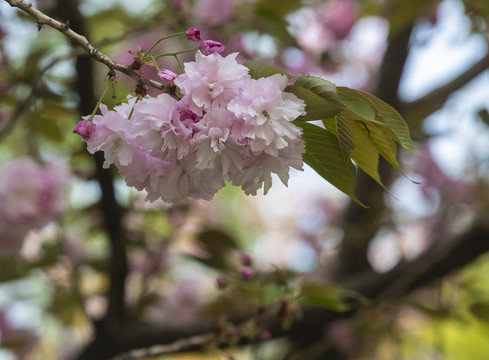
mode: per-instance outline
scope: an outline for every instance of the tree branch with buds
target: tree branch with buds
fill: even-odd
[[[76,44],[85,50],[88,56],[107,66],[112,70],[116,70],[130,77],[139,83],[170,93],[168,86],[160,82],[148,79],[134,71],[130,66],[127,66],[115,61],[94,47],[85,36],[79,34],[71,29],[69,22],[63,23],[48,16],[34,7],[30,2],[22,0],[5,0],[10,6],[15,7],[27,13],[36,19],[40,31],[44,25],[52,27],[62,33]]]

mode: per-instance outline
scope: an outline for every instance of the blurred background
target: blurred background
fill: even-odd
[[[135,56],[127,51],[146,50],[160,38],[196,26],[204,38],[219,41],[226,46],[225,54],[239,52],[238,61],[256,60],[276,66],[291,74],[307,74],[373,93],[396,108],[405,118],[421,155],[400,151],[401,174],[380,161],[379,166],[385,189],[359,171],[356,194],[369,208],[361,208],[306,166],[304,171],[293,171],[287,188],[276,178],[267,196],[246,197],[239,188],[225,186],[212,201],[191,200],[184,206],[144,202],[145,194],[127,187],[115,170],[102,170],[103,157],[90,155],[78,136],[71,132],[82,116],[90,114],[103,90],[108,69],[88,57],[60,33],[0,1],[0,359],[108,359],[122,351],[164,343],[219,329],[225,349],[209,345],[208,351],[166,355],[170,359],[454,359],[485,360],[489,358],[489,258],[485,254],[489,249],[489,65],[488,40],[489,2],[482,0],[218,0],[143,0],[138,1],[38,0],[33,5],[87,37],[100,51],[128,66]],[[119,73],[116,86],[102,99],[110,108],[134,90],[135,82]],[[161,43],[161,53],[193,48],[184,35]],[[281,307],[277,315],[263,323],[255,319],[265,308]],[[180,72],[174,59],[163,58],[159,66]],[[143,75],[157,80],[155,68],[146,65]],[[251,316],[250,328],[230,325]],[[181,62],[193,60],[193,52],[180,57]]]

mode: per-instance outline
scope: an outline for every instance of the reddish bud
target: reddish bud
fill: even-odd
[[[219,289],[223,289],[227,287],[228,283],[228,281],[226,277],[222,275],[220,275],[216,278],[216,282],[217,286]]]
[[[211,40],[205,40],[201,42],[200,47],[202,54],[207,55],[213,54],[216,53],[220,53],[224,51],[225,49],[224,45],[218,42]]]
[[[92,122],[88,120],[83,120],[78,123],[78,124],[73,131],[73,133],[75,133],[81,136],[86,141],[87,141],[92,137],[95,132],[95,124]]]
[[[255,275],[254,270],[248,267],[243,267],[239,272],[243,280],[247,281],[254,277]]]
[[[187,39],[194,42],[199,42],[201,41],[201,37],[200,30],[196,28],[189,28],[186,32]]]
[[[268,340],[272,339],[272,333],[270,331],[266,330],[262,332],[261,336],[263,340]]]
[[[250,266],[252,262],[252,259],[250,255],[246,253],[241,253],[240,256],[240,261],[242,265],[246,266]]]

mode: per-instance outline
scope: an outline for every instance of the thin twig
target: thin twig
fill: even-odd
[[[476,62],[466,70],[455,78],[418,99],[402,104],[402,108],[405,109],[405,117],[411,126],[418,127],[425,118],[435,112],[442,108],[452,94],[456,91],[460,89],[483,72],[489,69],[489,52],[487,52],[485,56]],[[489,45],[489,39],[486,44]]]
[[[67,54],[58,57],[49,62],[45,67],[40,70],[35,79],[31,88],[30,94],[23,100],[19,102],[15,110],[11,116],[7,123],[0,131],[0,142],[11,131],[17,121],[24,112],[28,110],[36,98],[40,88],[44,74],[58,63],[62,61],[68,60],[74,57],[81,55],[79,52],[74,50]]]
[[[208,333],[201,335],[193,336],[188,338],[180,339],[171,344],[159,345],[155,345],[147,348],[143,348],[134,350],[124,353],[112,358],[111,360],[132,360],[140,358],[144,358],[179,352],[186,349],[191,348],[198,346],[203,346],[207,345],[216,339],[216,333]]]
[[[40,29],[43,25],[47,25],[59,31],[69,38],[78,45],[83,48],[88,55],[98,61],[113,69],[123,73],[134,79],[139,83],[170,93],[167,85],[161,83],[144,77],[128,67],[115,61],[97,49],[88,41],[86,37],[81,35],[70,29],[69,23],[63,23],[48,16],[34,7],[30,2],[22,0],[4,0],[13,7],[17,7],[35,18]]]

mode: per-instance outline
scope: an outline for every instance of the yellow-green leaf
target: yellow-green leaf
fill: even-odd
[[[310,166],[321,176],[337,188],[349,196],[360,205],[364,206],[357,198],[354,192],[354,187],[356,179],[356,171],[354,166],[350,160],[344,157],[338,138],[328,131],[318,126],[305,122],[301,122],[297,125],[304,129],[303,138],[306,144],[306,152],[303,156],[304,162]]]

